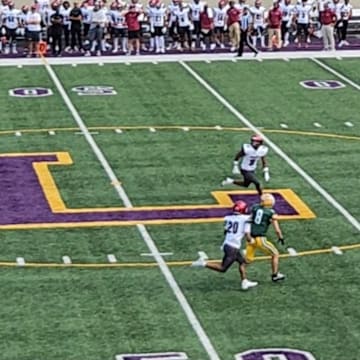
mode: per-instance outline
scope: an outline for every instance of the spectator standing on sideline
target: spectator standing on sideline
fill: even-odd
[[[235,6],[235,2],[230,0],[229,4],[229,8],[227,11],[227,22],[231,47],[231,52],[235,51],[238,47],[240,42],[240,29],[239,22],[241,11],[237,8]]]
[[[65,51],[69,51],[70,49],[70,25],[71,27],[70,14],[71,10],[69,1],[64,1],[61,7],[60,8],[60,12],[63,17],[63,28],[65,47]]]
[[[273,8],[269,10],[268,17],[268,50],[272,50],[274,46],[278,49],[280,49],[282,45],[281,36],[282,14],[281,9],[280,11],[279,1],[275,0],[273,4]]]
[[[236,55],[240,57],[243,55],[244,45],[245,43],[249,48],[255,55],[255,57],[258,53],[258,50],[254,47],[250,40],[250,34],[252,30],[252,17],[248,8],[249,7],[245,7],[244,6],[242,15],[240,21],[240,39],[238,49],[238,55]]]
[[[78,7],[78,2],[74,2],[73,7],[70,12],[69,17],[70,22],[71,42],[71,52],[75,50],[76,46],[78,50],[83,51],[82,42],[81,30],[82,20],[82,12],[79,6]]]
[[[30,12],[27,14],[25,22],[27,27],[27,36],[29,52],[27,56],[30,57],[36,52],[37,46],[40,40],[41,22],[41,16],[39,12],[37,12],[37,7],[34,3],[31,7]]]
[[[345,1],[340,10],[341,14],[341,22],[342,26],[340,26],[340,41],[338,46],[341,47],[345,45],[349,45],[349,44],[346,39],[347,35],[348,24],[349,20],[352,16],[352,5],[350,4],[350,0],[345,0]]]
[[[135,48],[136,54],[136,55],[140,55],[140,40],[141,32],[140,34],[141,26],[138,18],[141,13],[142,15],[142,10],[137,10],[135,4],[131,4],[129,8],[129,10],[125,15],[125,19],[128,29],[128,33],[129,49],[127,55],[131,55],[132,52]]]
[[[324,9],[320,14],[320,19],[322,26],[322,32],[323,38],[324,50],[329,50],[334,51],[335,49],[334,28],[337,18],[335,12],[332,11],[329,7],[329,5],[327,1],[324,5]]]
[[[56,8],[54,4],[55,12],[51,15],[50,20],[51,25],[49,29],[51,38],[51,45],[52,55],[57,56],[61,56],[62,46],[63,22],[63,16],[60,12],[59,6],[60,5],[56,4]]]
[[[91,13],[91,22],[89,32],[89,37],[91,45],[90,51],[96,51],[96,55],[99,56],[101,55],[101,50],[102,40],[104,35],[104,31],[107,20],[106,12],[101,6],[100,2],[96,1],[94,5],[94,8]],[[85,54],[88,56],[91,55],[89,51]]]

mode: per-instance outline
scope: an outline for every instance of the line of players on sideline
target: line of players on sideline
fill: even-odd
[[[268,15],[269,11],[262,5],[261,0],[255,0],[253,5],[247,5],[245,0],[232,1],[220,0],[216,6],[212,8],[200,0],[193,0],[187,5],[180,0],[173,0],[167,7],[159,0],[152,0],[145,6],[137,0],[132,0],[128,3],[117,0],[109,5],[102,1],[86,0],[82,3],[57,0],[50,3],[49,0],[35,0],[35,4],[17,9],[12,0],[2,0],[0,5],[1,31],[0,52],[17,54],[16,40],[20,35],[28,39],[29,55],[33,54],[42,36],[48,43],[53,55],[60,55],[63,49],[67,52],[81,52],[88,56],[95,52],[98,56],[103,52],[111,49],[113,53],[139,54],[141,49],[148,52],[164,53],[169,49],[186,50],[200,49],[206,51],[218,48],[224,49],[227,45],[224,34],[228,32],[230,51],[237,51],[241,34],[241,19],[245,8],[251,13],[251,24],[248,33],[251,37],[252,45],[270,49],[288,46],[290,41],[298,43],[298,47],[307,47],[311,40],[311,36],[321,37],[321,24],[319,14],[328,6],[335,14],[334,24],[337,34],[340,47],[349,44],[346,40],[348,22],[351,17],[352,7],[348,0],[334,0],[330,2],[326,0],[299,0],[295,5],[289,0],[275,0],[279,5],[281,17],[274,21]],[[144,31],[150,33],[149,48],[144,40]],[[47,36],[43,36],[45,28]],[[268,36],[268,44],[264,43]]]

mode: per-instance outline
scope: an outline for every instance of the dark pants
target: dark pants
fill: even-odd
[[[63,25],[64,39],[65,43],[65,47],[69,47],[70,43],[70,32],[69,25]]]
[[[348,22],[348,20],[342,20],[342,26],[340,27],[338,27],[339,35],[339,40],[341,41],[345,41],[347,36]]]
[[[54,55],[61,54],[62,48],[62,32],[58,30],[56,30],[51,32],[51,36],[52,40],[51,44],[52,54]],[[57,48],[59,49],[56,49]]]
[[[249,37],[248,30],[244,30],[240,29],[240,40],[238,50],[238,56],[242,56],[243,54],[244,48],[244,44],[246,44],[251,51],[256,54],[258,53],[257,49],[253,46],[249,40]]]
[[[71,29],[71,48],[73,51],[76,45],[77,45],[79,49],[82,49],[82,44],[81,27],[79,26],[72,26]]]

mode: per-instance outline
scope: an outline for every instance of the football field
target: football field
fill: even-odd
[[[0,67],[0,192],[0,289],[0,360],[316,360],[360,360],[360,267],[360,85],[359,58],[268,59],[261,61],[163,61],[50,65],[45,59],[37,65],[14,64]],[[260,168],[258,174],[266,190],[275,194],[286,246],[278,245],[272,229],[269,235],[281,252],[280,269],[287,277],[283,283],[272,283],[269,259],[260,254],[248,269],[249,279],[259,281],[258,287],[242,292],[236,265],[224,275],[189,266],[202,254],[213,260],[220,260],[223,236],[222,219],[235,200],[256,201],[254,189],[219,185],[225,177],[230,176],[235,152],[257,131],[263,135],[269,148],[270,183],[264,183]]]

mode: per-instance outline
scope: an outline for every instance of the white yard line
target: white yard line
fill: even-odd
[[[192,76],[221,103],[245,125],[256,133],[260,134],[265,140],[270,148],[279,156],[319,193],[336,209],[344,216],[349,223],[359,231],[360,231],[360,222],[349,212],[329,193],[316,181],[309,175],[293,160],[279,147],[266,136],[256,127],[242,114],[232,105],[204,79],[187,64],[182,61],[178,61],[185,69]]]
[[[116,64],[120,63],[128,65],[136,63],[153,63],[154,61],[160,63],[166,62],[191,61],[229,61],[233,62],[250,61],[269,60],[278,59],[283,60],[284,58],[291,59],[328,58],[335,58],[341,53],[342,58],[360,57],[360,50],[340,50],[342,51],[332,53],[319,51],[295,51],[263,52],[256,58],[250,53],[245,53],[243,58],[235,57],[235,53],[207,54],[177,54],[129,56],[106,56],[96,57],[98,56],[86,57],[82,56],[76,57],[72,57],[48,58],[46,59],[50,65],[65,65],[74,66],[84,64],[99,64],[100,61],[105,66],[108,64]],[[25,65],[42,65],[41,59],[37,58],[27,58],[4,58],[0,59],[0,66],[13,66],[22,67]]]
[[[331,73],[349,84],[353,87],[358,90],[360,90],[360,85],[356,83],[347,77],[343,75],[331,67],[325,64],[319,60],[315,58],[312,57],[311,60],[313,61],[321,67]]]
[[[148,232],[145,226],[138,224],[137,228],[139,232],[154,258],[158,264],[161,271],[187,317],[192,327],[201,343],[208,355],[210,360],[220,360],[220,358],[198,319],[176,281],[168,266],[161,255],[155,243]],[[65,103],[83,134],[105,171],[123,203],[128,208],[133,208],[132,203],[121,185],[109,163],[101,150],[95,141],[74,105],[73,105],[62,84],[54,71],[45,59],[43,63],[49,75],[53,81]]]

